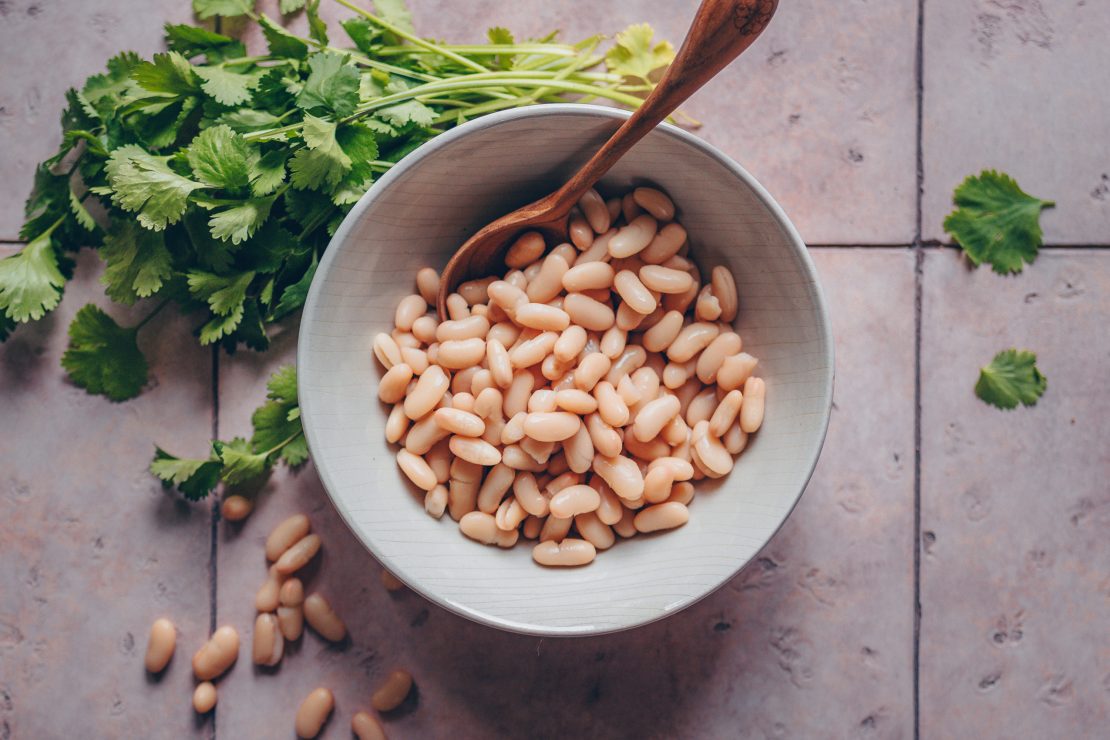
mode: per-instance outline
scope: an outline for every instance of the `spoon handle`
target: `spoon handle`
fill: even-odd
[[[570,209],[629,149],[753,43],[770,21],[778,5],[778,0],[703,0],[680,49],[659,83],[642,104],[596,153],[555,195],[556,209],[564,212]]]

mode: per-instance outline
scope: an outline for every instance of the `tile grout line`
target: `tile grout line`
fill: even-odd
[[[218,615],[217,603],[218,587],[218,548],[219,518],[220,512],[218,499],[213,495],[211,521],[210,570],[210,632],[215,632]],[[216,441],[219,437],[219,342],[212,345],[212,439]],[[216,722],[217,712],[212,710],[209,728],[209,740],[216,740],[217,732]],[[216,15],[213,22],[213,30],[217,33],[222,33],[222,16]]]
[[[913,538],[913,643],[912,654],[913,676],[913,735],[916,740],[921,738],[920,715],[920,644],[922,609],[921,604],[921,562],[919,545],[921,526],[921,442],[922,436],[921,371],[923,321],[923,279],[925,256],[923,238],[923,200],[924,178],[923,126],[924,90],[924,24],[925,0],[917,0],[917,19],[915,53],[916,131],[916,195],[914,253],[914,417]]]
[[[217,603],[218,583],[218,539],[220,515],[219,498],[214,492],[211,496],[210,513],[210,544],[208,569],[209,575],[209,635],[215,631],[218,617]],[[211,377],[212,409],[211,439],[219,439],[219,345],[212,346]],[[210,740],[216,740],[216,711],[210,714],[209,736]]]

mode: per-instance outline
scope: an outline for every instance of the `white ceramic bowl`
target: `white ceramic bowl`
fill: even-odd
[[[781,209],[751,175],[722,153],[678,127],[660,126],[628,154],[599,185],[603,193],[619,193],[637,184],[654,183],[672,195],[702,270],[725,263],[735,275],[741,306],[737,324],[746,349],[761,360],[758,372],[768,382],[766,421],[726,480],[699,483],[688,524],[677,530],[619,542],[585,568],[547,569],[534,564],[527,541],[508,551],[467,540],[447,516],[438,522],[423,511],[422,495],[402,477],[383,432],[388,409],[375,398],[380,371],[370,349],[373,334],[390,330],[397,301],[414,290],[414,274],[422,266],[442,268],[451,253],[479,226],[556,188],[628,115],[617,110],[585,105],[544,105],[492,114],[450,130],[406,157],[363,196],[339,228],[316,273],[301,322],[298,359],[302,417],[314,463],[330,497],[351,530],[380,561],[414,590],[451,611],[496,628],[539,635],[590,635],[635,627],[674,613],[714,591],[737,573],[775,533],[799,499],[816,464],[828,423],[832,398],[833,348],[826,306],[806,247]]]

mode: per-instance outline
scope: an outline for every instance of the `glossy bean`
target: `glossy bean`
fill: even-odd
[[[334,697],[331,691],[325,688],[317,688],[308,694],[299,707],[295,719],[295,731],[298,737],[308,739],[317,737],[334,708]]]
[[[600,504],[600,496],[595,489],[587,485],[580,484],[567,487],[554,494],[550,499],[549,506],[551,515],[558,518],[568,518],[579,514],[596,510]]]
[[[591,395],[584,391],[576,389],[565,389],[556,392],[554,398],[556,407],[568,412],[584,416],[598,410],[598,401]]]
[[[651,242],[657,232],[657,222],[651,215],[643,214],[630,219],[627,225],[621,228],[608,244],[609,254],[614,258],[623,258],[631,256],[646,248]]]
[[[714,294],[720,303],[721,309],[721,320],[730,323],[735,319],[738,311],[738,300],[736,284],[732,274],[725,266],[718,266],[712,269],[711,282]]]
[[[649,245],[638,255],[646,264],[662,264],[677,254],[687,241],[687,232],[680,224],[674,222],[664,225],[653,238]]]
[[[719,438],[724,435],[736,420],[740,412],[743,399],[742,393],[738,390],[731,390],[721,400],[709,420],[709,434]]]
[[[380,723],[372,716],[366,712],[358,712],[353,716],[351,725],[353,734],[360,740],[387,740],[387,737]]]
[[[325,639],[331,642],[341,642],[348,632],[343,621],[336,613],[328,601],[318,593],[313,593],[306,598],[303,604],[304,615],[308,625]]]
[[[611,307],[605,303],[599,302],[580,293],[570,293],[564,299],[563,309],[569,316],[572,322],[588,330],[597,331],[604,331],[613,326],[615,319],[615,314]]]
[[[630,270],[622,270],[615,275],[613,283],[614,288],[624,302],[639,314],[645,315],[651,313],[657,305],[656,300],[648,289],[640,280],[635,273]]]
[[[458,370],[477,366],[486,354],[486,343],[482,338],[475,338],[459,340],[451,340],[440,342],[437,359],[438,364],[447,369]]]
[[[273,567],[276,572],[281,575],[288,575],[304,567],[317,553],[321,549],[322,539],[317,534],[309,534],[290,547],[275,563]]]
[[[561,255],[553,253],[544,259],[540,270],[534,279],[530,281],[526,291],[529,300],[534,303],[546,303],[556,297],[562,289],[562,280],[564,275],[569,269],[569,264]]]
[[[675,207],[673,201],[663,192],[657,189],[648,187],[638,187],[633,192],[633,198],[636,203],[656,219],[664,222],[672,220],[675,214]]]
[[[310,529],[310,522],[306,515],[296,514],[285,519],[272,530],[265,543],[265,556],[270,561],[275,561],[290,547],[309,533]]]
[[[438,405],[447,391],[451,381],[439,365],[432,365],[418,379],[414,388],[404,399],[403,407],[406,416],[411,420],[416,420],[423,417]],[[483,340],[473,340],[479,342]]]
[[[765,382],[762,378],[750,377],[744,382],[743,402],[740,414],[740,428],[746,433],[750,434],[756,432],[760,427],[763,421],[764,415],[766,388]]]
[[[430,267],[420,268],[415,279],[418,292],[427,305],[435,305],[437,300],[440,283],[440,277],[436,270]]]
[[[152,624],[146,652],[144,659],[144,666],[148,672],[156,674],[165,669],[172,657],[176,647],[176,629],[173,623],[165,618],[159,618]]]
[[[452,452],[461,458],[470,462],[487,467],[495,465],[501,461],[501,453],[496,447],[481,439],[455,435],[450,438],[449,446]]]
[[[479,437],[485,432],[485,422],[476,414],[453,408],[441,408],[436,410],[434,414],[436,422],[440,427],[454,434],[466,437]]]
[[[222,626],[214,632],[208,641],[193,655],[192,666],[196,678],[202,681],[211,680],[223,674],[237,659],[239,647],[239,637],[237,631],[231,626]]]
[[[717,371],[716,380],[719,387],[727,391],[742,387],[751,376],[758,364],[758,360],[749,354],[742,352],[725,358]]]
[[[523,234],[511,245],[506,254],[504,261],[507,267],[514,269],[520,269],[533,262],[541,256],[546,248],[543,237],[539,232],[531,231]]]
[[[667,358],[675,362],[687,362],[706,347],[719,333],[719,327],[715,324],[704,322],[697,322],[686,326],[682,329],[666,351]]]
[[[611,547],[615,542],[615,535],[610,527],[601,521],[596,511],[576,515],[574,519],[579,535],[594,546],[596,550],[605,550]]]
[[[636,514],[633,521],[636,530],[643,533],[675,528],[683,525],[689,520],[689,512],[686,506],[675,501],[666,502],[646,507]]]
[[[435,487],[438,481],[434,472],[425,460],[421,456],[414,454],[407,449],[403,449],[398,452],[396,457],[397,463],[404,474],[420,489],[428,491]]]
[[[406,364],[400,363],[391,367],[383,376],[379,382],[378,397],[383,402],[391,404],[397,403],[403,399],[409,382],[414,376],[412,368]]]
[[[400,348],[394,339],[388,333],[378,333],[374,338],[372,344],[372,349],[373,353],[378,360],[387,370],[403,361],[400,352]]]
[[[596,408],[603,421],[613,427],[621,427],[628,423],[630,415],[628,407],[609,381],[601,381],[595,387],[593,392],[596,399]]]
[[[636,499],[643,495],[644,480],[639,468],[631,458],[620,456],[607,457],[601,454],[594,457],[593,469],[610,487],[617,495],[626,500]]]
[[[413,684],[413,677],[407,671],[395,670],[388,676],[386,680],[374,693],[371,698],[371,704],[376,711],[383,712],[388,712],[397,708],[405,699],[411,691]]]
[[[662,266],[648,264],[639,269],[639,278],[641,282],[647,289],[665,294],[682,294],[689,290],[694,281],[693,277],[687,272]]]
[[[607,232],[611,224],[611,219],[609,211],[604,201],[595,189],[591,188],[578,200],[578,205],[591,229],[598,234]]]
[[[192,700],[194,709],[198,714],[205,714],[211,711],[216,706],[218,697],[216,688],[211,682],[206,681],[197,685],[194,691]]]
[[[596,549],[594,545],[583,539],[567,538],[559,542],[552,540],[542,541],[535,546],[532,553],[534,561],[541,565],[557,567],[570,567],[588,564],[596,558]]]
[[[284,576],[276,570],[276,567],[272,566],[268,570],[267,578],[256,593],[255,600],[255,609],[261,612],[269,612],[275,610],[279,603],[279,594],[284,581]]]
[[[425,314],[428,309],[428,303],[419,295],[409,295],[402,299],[399,303],[396,309],[394,323],[397,329],[407,332],[411,329],[416,319]]]
[[[270,613],[262,613],[257,615],[252,638],[252,658],[255,665],[274,666],[280,662],[284,653],[284,640],[277,617]]]

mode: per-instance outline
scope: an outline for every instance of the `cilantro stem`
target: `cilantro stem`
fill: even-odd
[[[552,56],[573,57],[578,53],[572,46],[557,44],[490,44],[486,45],[438,45],[438,49],[476,56],[491,56],[511,54],[544,55]],[[384,46],[374,51],[384,56],[404,55],[418,53],[434,53],[428,49],[414,49],[408,46]]]
[[[423,85],[382,97],[361,106],[351,115],[341,120],[339,124],[352,122],[376,110],[409,100],[418,99],[442,92],[462,93],[483,91],[492,88],[514,87],[548,89],[607,98],[631,107],[637,107],[642,103],[641,99],[613,88],[603,88],[580,82],[550,78],[529,78],[521,79],[493,74],[492,76],[466,75]],[[250,133],[243,136],[248,141],[263,141],[286,133],[298,131],[304,124],[296,123],[283,127]]]
[[[407,32],[355,5],[347,0],[334,0],[338,3],[355,12],[397,36],[408,41],[415,46],[443,56],[465,67],[482,72],[490,71],[481,64]]]
[[[290,436],[270,449],[260,453],[253,453],[266,456],[267,457],[290,443],[304,432],[299,430]]]
[[[134,326],[134,330],[136,333],[140,330],[156,315],[167,305],[170,303],[172,299],[167,297],[162,301],[150,312]]]

